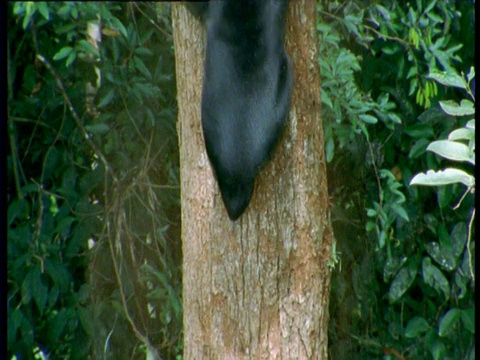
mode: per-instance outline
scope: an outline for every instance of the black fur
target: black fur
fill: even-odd
[[[245,211],[252,197],[255,177],[260,169],[271,157],[286,122],[290,102],[292,82],[291,66],[284,48],[284,25],[288,0],[256,0],[218,1],[212,0],[207,5],[197,5],[197,16],[206,20],[207,38],[203,89],[202,98],[202,124],[207,153],[214,170],[224,203],[230,219],[235,220]]]

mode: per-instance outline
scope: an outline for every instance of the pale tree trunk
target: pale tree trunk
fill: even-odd
[[[293,98],[287,129],[273,159],[258,176],[252,201],[244,214],[234,223],[229,220],[225,209],[206,154],[201,128],[200,111],[204,47],[205,42],[204,29],[180,3],[173,4],[172,8],[178,96],[178,129],[180,146],[183,257],[184,359],[327,359],[327,334],[332,234],[329,218],[323,135],[320,114],[320,92],[316,22],[316,2],[309,0],[293,0],[289,5],[286,33],[286,48],[292,61],[294,80]]]

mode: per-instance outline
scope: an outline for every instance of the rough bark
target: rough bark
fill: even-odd
[[[294,89],[288,127],[273,159],[258,176],[252,201],[244,215],[233,224],[228,218],[204,148],[200,118],[200,106],[204,48],[204,28],[187,11],[182,4],[176,3],[172,6],[178,97],[178,130],[180,146],[183,256],[184,359],[327,359],[327,335],[330,270],[328,265],[331,255],[332,232],[329,219],[328,200],[322,126],[320,115],[320,92],[316,22],[316,2],[309,0],[290,1],[286,32],[286,47],[292,61],[294,77]]]

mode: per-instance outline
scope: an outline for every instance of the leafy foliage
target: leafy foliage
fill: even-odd
[[[473,5],[468,2],[419,1],[409,2],[319,2],[320,22],[319,26],[323,113],[330,189],[335,205],[331,216],[341,258],[341,269],[333,274],[331,299],[330,354],[333,358],[378,358],[453,359],[474,357],[473,303],[474,267],[474,230],[470,220],[474,204],[472,193],[464,193],[463,202],[457,204],[463,189],[456,182],[472,183],[471,166],[474,162],[473,126],[467,117],[473,113],[474,103],[459,99],[460,93],[441,86],[447,83],[463,90],[473,79],[474,73],[468,71],[473,63]],[[456,170],[459,177],[455,183],[436,189],[409,187],[412,175],[426,168],[439,171],[440,161],[432,152],[441,152],[449,158],[465,160]],[[457,74],[457,69],[469,74],[466,80]],[[448,156],[443,150],[445,141],[449,141]],[[449,139],[431,143],[435,139],[448,138]]]
[[[434,141],[428,145],[427,150],[431,151],[444,158],[455,161],[463,161],[475,165],[475,119],[470,119],[463,128],[453,130],[448,136],[448,140],[440,140]],[[462,183],[468,187],[468,190],[473,192],[475,180],[474,176],[456,168],[447,168],[438,172],[430,171],[425,174],[419,174],[412,178],[410,185],[444,185],[456,183]],[[473,67],[467,77],[468,82],[454,73],[452,74],[442,74],[434,73],[429,76],[433,78],[444,85],[460,87],[466,90],[474,101],[474,97],[470,89],[469,84],[475,75]],[[473,103],[468,100],[462,100],[460,105],[452,101],[440,101],[440,106],[445,113],[452,116],[469,116],[475,114]],[[466,145],[462,141],[468,142]]]
[[[168,4],[40,2],[8,3],[8,155],[7,159],[8,311],[7,356],[28,359],[48,354],[52,358],[145,358],[159,353],[164,358],[182,357],[181,316],[178,161],[175,127],[176,110],[173,51]],[[473,82],[474,17],[472,3],[434,0],[396,1],[353,1],[343,2],[320,0],[318,24],[325,142],[331,195],[335,203],[332,213],[340,266],[334,271],[331,298],[330,352],[332,359],[474,359],[474,198],[464,187],[472,186],[472,167],[474,163]],[[422,179],[445,185],[433,187],[410,186],[413,176],[428,169],[437,175]],[[472,100],[464,99],[466,90]]]
[[[7,198],[8,207],[8,358],[28,359],[46,354],[51,358],[107,358],[144,357],[159,351],[165,357],[174,357],[181,352],[180,249],[178,242],[178,159],[175,126],[176,112],[172,41],[168,4],[143,4],[47,2],[9,2],[8,67],[8,119],[9,141]]]

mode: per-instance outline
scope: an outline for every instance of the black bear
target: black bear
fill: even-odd
[[[288,0],[261,0],[219,1],[213,0],[209,2],[190,2],[188,5],[193,14],[202,19],[206,25],[207,36],[201,111],[202,127],[208,156],[213,168],[230,219],[235,220],[245,211],[252,197],[255,177],[260,169],[271,157],[286,122],[290,103],[292,84],[292,72],[289,60],[284,48],[284,26]]]

